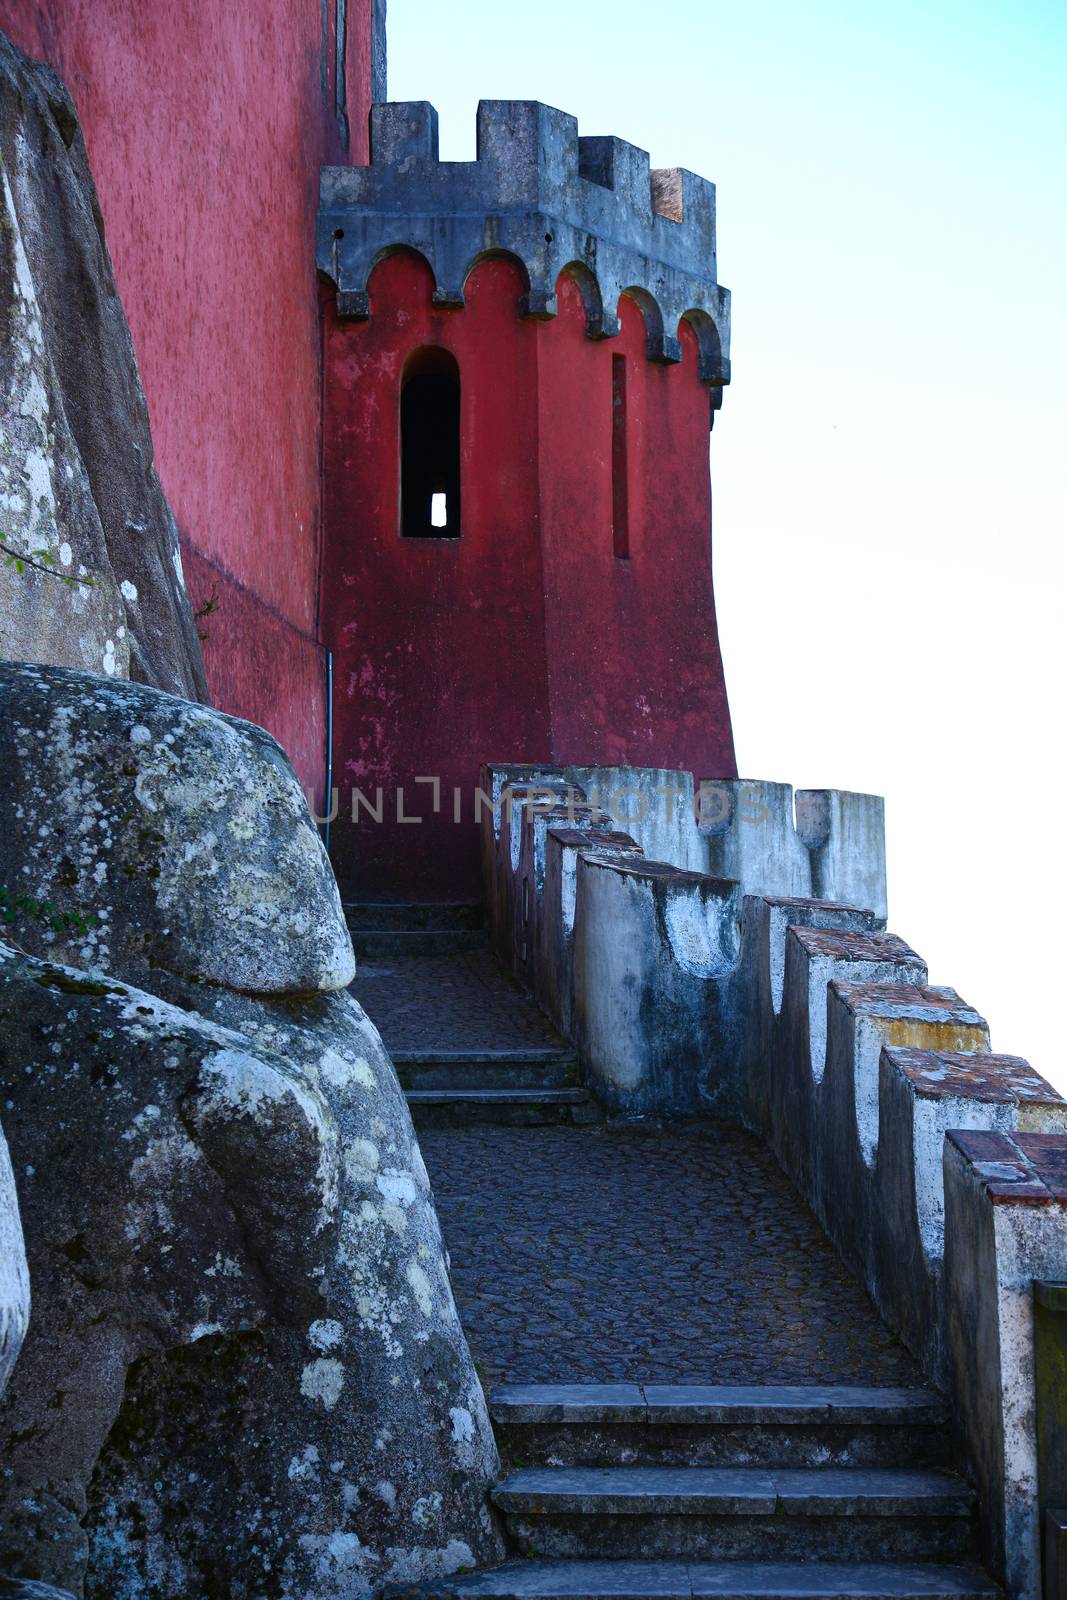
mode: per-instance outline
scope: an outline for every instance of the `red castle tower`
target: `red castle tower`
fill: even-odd
[[[436,112],[427,103],[376,104],[371,115],[371,165],[322,169],[317,265],[336,290],[324,327],[324,539],[321,629],[334,661],[333,781],[339,795],[331,850],[346,898],[434,901],[479,896],[476,792],[482,760],[688,768],[700,777],[736,775],[712,589],[708,429],[728,378],[729,294],[716,283],[714,186],[684,170],[650,171],[648,154],[617,139],[579,137],[574,118],[535,102],[482,102],[475,162],[439,161]]]

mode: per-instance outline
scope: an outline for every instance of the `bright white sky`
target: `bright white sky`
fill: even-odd
[[[891,926],[928,960],[932,981],[952,985],[991,1020],[994,1049],[1023,1055],[1067,1092],[1067,1059],[1055,1019],[1064,993],[1065,815],[1063,669],[1067,432],[1067,7],[1062,0],[808,0],[621,0],[577,7],[569,0],[470,0],[445,15],[437,0],[389,0],[389,97],[432,100],[440,112],[443,157],[471,159],[478,98],[536,98],[577,114],[583,134],[613,134],[648,148],[656,166],[685,165],[718,183],[719,278],[734,291],[733,380],[712,437],[716,593],[741,776],[880,792],[887,798]]]

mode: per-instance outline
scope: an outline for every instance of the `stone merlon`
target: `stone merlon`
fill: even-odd
[[[487,256],[508,255],[521,262],[528,283],[522,314],[543,319],[556,315],[556,280],[566,270],[577,280],[585,298],[590,338],[610,337],[618,332],[617,305],[623,292],[635,299],[645,319],[650,360],[679,361],[678,324],[685,318],[699,339],[701,380],[718,389],[729,380],[729,292],[716,283],[715,190],[711,183],[683,169],[650,170],[648,153],[613,137],[579,137],[575,118],[538,102],[482,101],[478,107],[476,161],[439,161],[437,114],[425,101],[375,104],[371,117],[371,166],[321,169],[317,269],[336,286],[338,315],[365,319],[372,312],[367,283],[376,264],[398,248],[421,252],[434,272],[436,305],[462,307],[467,274]]]

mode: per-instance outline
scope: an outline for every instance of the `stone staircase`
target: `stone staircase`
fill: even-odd
[[[925,1388],[863,1384],[845,1379],[829,1383],[501,1382],[489,1390],[489,1407],[501,1454],[503,1474],[488,1491],[509,1552],[503,1564],[391,1591],[434,1600],[697,1600],[992,1600],[1001,1592],[981,1568],[974,1492],[955,1470],[945,1401]],[[436,908],[420,921],[413,908],[363,908],[351,917],[361,969],[355,989],[386,1037],[418,1127],[467,1131],[428,1134],[424,1147],[436,1190],[446,1152],[456,1148],[463,1206],[448,1219],[455,1183],[438,1190],[449,1248],[491,1250],[477,1205],[471,1220],[471,1183],[495,1149],[492,1124],[578,1122],[599,1116],[579,1081],[578,1060],[487,952],[484,934],[469,908]],[[619,1296],[641,1297],[640,1319],[655,1322],[663,1273],[677,1275],[681,1263],[635,1253],[619,1258],[620,1240],[590,1203],[589,1187],[637,1156],[604,1144],[612,1128],[550,1131],[531,1127],[533,1167],[516,1162],[518,1133],[502,1133],[512,1185],[537,1206],[533,1170],[565,1200],[547,1227],[545,1256],[514,1236],[515,1219],[501,1223],[512,1261],[518,1249],[528,1277],[516,1283],[484,1266],[492,1285],[470,1330],[473,1346],[511,1313],[522,1325],[520,1351],[530,1360],[546,1293],[570,1267],[570,1253],[556,1260],[563,1214],[577,1272],[593,1226],[609,1258],[597,1344],[619,1316]],[[622,1192],[603,1201],[624,1230],[665,1226],[647,1213],[654,1202],[671,1215],[671,1240],[691,1225],[670,1182],[690,1183],[682,1132],[669,1168],[633,1190],[637,1212]],[[732,1210],[706,1193],[708,1225],[736,1233],[746,1209]],[[825,1279],[812,1279],[809,1256],[788,1256],[801,1294],[826,1295]],[[734,1172],[759,1209],[771,1199],[750,1167]],[[865,1372],[893,1370],[871,1338]],[[709,1349],[708,1328],[695,1326],[688,1359]],[[731,1171],[745,1146],[717,1136]],[[567,1144],[566,1175],[545,1141]],[[743,1352],[743,1346],[704,1361],[713,1370]],[[729,1304],[739,1287],[712,1279]],[[692,1270],[710,1265],[690,1243]],[[573,1345],[557,1370],[576,1370]]]
[[[462,1052],[396,1052],[393,1058],[416,1128],[469,1125],[478,1122],[525,1126],[555,1121],[582,1121],[596,1119],[600,1114],[587,1089],[579,1084],[577,1058],[565,1049],[554,1050]]]
[[[433,1044],[390,1044],[390,1052],[417,1128],[466,1126],[480,1122],[514,1126],[598,1120],[601,1112],[587,1089],[580,1083],[577,1056],[540,1018],[539,1039],[531,1043],[506,1042],[452,1049]],[[357,958],[369,984],[391,972],[402,986],[406,975],[417,982],[433,960],[450,963],[471,980],[464,986],[470,1006],[476,1009],[483,997],[508,983],[490,955],[481,905],[414,905],[398,904],[350,904],[345,910]],[[517,1006],[523,999],[516,985],[512,997]],[[464,993],[457,997],[462,1010]]]
[[[343,907],[357,958],[402,957],[448,955],[485,946],[488,940],[482,906],[476,903],[426,904],[366,902],[349,904]]]
[[[517,1557],[495,1569],[456,1576],[418,1591],[424,1596],[468,1596],[488,1600],[660,1600],[705,1596],[794,1600],[849,1596],[856,1600],[976,1600],[999,1593],[978,1564],[973,1491],[953,1472],[945,1403],[931,1391],[844,1386],[722,1386],[618,1383],[576,1385],[499,1384],[490,1394],[490,1407],[506,1472],[491,1494]]]
[[[949,1447],[943,1403],[930,1392],[823,1386],[761,1387],[623,1384],[571,1386],[500,1385],[491,1393],[491,1413],[510,1469],[492,1493],[518,1551],[556,1559],[811,1561],[968,1560],[974,1556],[973,1492],[947,1468]]]

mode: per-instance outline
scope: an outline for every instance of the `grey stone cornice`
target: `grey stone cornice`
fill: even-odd
[[[437,113],[425,102],[386,102],[371,109],[371,165],[321,169],[317,268],[336,288],[340,316],[366,319],[372,311],[367,282],[376,263],[402,247],[424,256],[435,278],[434,304],[462,308],[466,278],[478,263],[497,254],[520,262],[526,281],[523,315],[548,319],[556,314],[556,284],[561,271],[568,270],[583,293],[589,337],[606,338],[618,333],[618,299],[625,291],[643,312],[650,359],[668,364],[680,360],[679,322],[685,318],[698,340],[701,380],[710,387],[715,406],[729,377],[729,292],[716,282],[715,185],[683,169],[650,170],[648,153],[613,137],[579,137],[575,118],[537,102],[482,101],[478,108],[476,161],[439,161]]]

